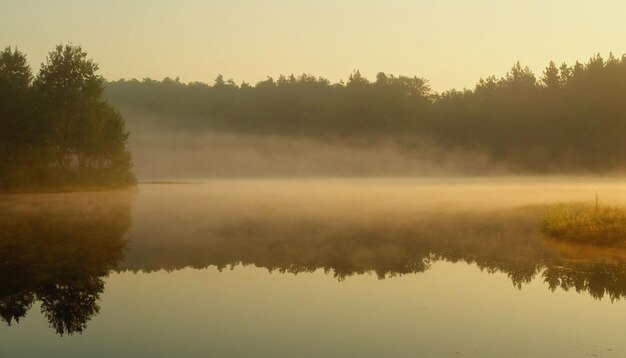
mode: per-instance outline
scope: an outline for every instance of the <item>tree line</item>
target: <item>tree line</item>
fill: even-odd
[[[401,76],[379,73],[372,82],[355,70],[345,82],[332,83],[326,79],[306,74],[281,76],[276,80],[270,77],[253,85],[226,80],[220,74],[212,85],[200,82],[182,83],[177,79],[151,80],[121,80],[107,83],[105,96],[121,108],[151,114],[152,124],[183,130],[210,130],[259,134],[332,137],[383,136],[394,138],[411,150],[412,138],[428,138],[446,147],[476,150],[487,153],[493,161],[520,172],[601,172],[619,170],[626,164],[626,70],[626,56],[605,58],[596,54],[584,63],[558,65],[551,61],[539,76],[518,62],[502,77],[491,76],[480,80],[472,89],[456,90],[434,93],[425,78]]]
[[[59,45],[47,57],[38,74],[34,76],[24,54],[18,50],[8,47],[0,52],[0,191],[12,191],[40,189],[127,185],[134,182],[131,157],[127,148],[128,132],[125,128],[125,122],[119,112],[102,98],[105,82],[97,73],[98,67],[79,46]]]

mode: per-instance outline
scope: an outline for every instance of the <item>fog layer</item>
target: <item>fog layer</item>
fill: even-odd
[[[403,142],[397,139],[380,137],[340,138],[316,138],[270,135],[240,134],[214,131],[202,132],[166,130],[139,124],[131,126],[130,147],[133,154],[134,170],[139,180],[220,177],[294,177],[317,176],[419,176],[443,175],[450,176],[465,174],[489,174],[506,172],[504,166],[494,166],[484,153],[458,149],[445,149],[425,138],[413,139],[409,142]],[[125,115],[132,123],[137,114],[132,113]]]
[[[131,127],[140,122],[149,125],[133,131],[133,135],[146,135],[145,129],[161,129],[168,132],[203,133],[205,137],[185,136],[135,140],[137,150],[146,147],[157,156],[169,148],[184,149],[176,158],[181,164],[188,162],[195,169],[203,167],[211,175],[418,175],[459,173],[468,174],[490,174],[494,171],[523,174],[602,174],[622,172],[626,162],[626,112],[623,99],[626,92],[626,57],[596,55],[585,62],[577,62],[573,65],[549,63],[540,75],[517,62],[503,77],[491,76],[480,80],[473,89],[433,92],[425,78],[392,75],[380,72],[372,81],[356,71],[350,74],[346,82],[335,83],[308,74],[284,76],[252,84],[240,83],[218,76],[213,85],[199,82],[185,83],[169,78],[158,81],[149,79],[108,82],[105,93],[107,100],[120,109]],[[149,166],[143,157],[136,159],[140,173]],[[233,134],[226,137],[215,137],[216,132]],[[164,142],[162,149],[150,143]],[[145,115],[139,120],[131,111]]]

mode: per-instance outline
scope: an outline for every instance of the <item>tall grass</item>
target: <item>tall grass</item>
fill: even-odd
[[[542,225],[542,232],[551,237],[560,240],[584,244],[615,245],[626,244],[626,208],[619,206],[610,206],[599,203],[597,196],[595,202],[584,202],[562,203],[552,205],[547,207],[544,219]]]

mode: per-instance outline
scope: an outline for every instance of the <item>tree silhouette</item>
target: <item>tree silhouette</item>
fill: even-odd
[[[446,148],[462,148],[484,153],[497,164],[516,172],[536,173],[555,172],[602,172],[620,170],[626,165],[626,110],[623,99],[626,94],[626,58],[611,55],[606,59],[596,54],[585,63],[577,62],[572,65],[549,63],[538,77],[527,67],[518,62],[502,77],[491,76],[481,79],[472,89],[456,90],[434,93],[423,78],[379,73],[372,83],[357,70],[348,75],[347,82],[331,83],[327,80],[310,75],[282,75],[276,80],[269,78],[254,85],[239,86],[218,76],[214,85],[148,80],[122,80],[106,84],[106,95],[112,103],[124,108],[150,114],[151,124],[179,130],[203,130],[320,138],[340,138],[346,140],[377,137],[391,138],[405,144],[425,137]],[[408,153],[415,149],[406,144]]]
[[[7,48],[0,55],[0,137],[0,190],[27,190],[52,187],[72,187],[89,185],[116,186],[132,184],[134,180],[131,170],[132,162],[127,147],[128,133],[125,129],[124,120],[119,113],[102,99],[104,81],[96,72],[98,67],[79,46],[59,45],[47,57],[34,81],[24,55],[18,51]]]
[[[9,47],[0,52],[0,188],[6,187],[15,182],[28,180],[28,171],[35,168],[28,168],[31,163],[35,165],[34,158],[38,157],[40,153],[37,149],[37,143],[41,138],[33,120],[32,92],[30,87],[33,75],[27,63],[25,55],[17,50]]]

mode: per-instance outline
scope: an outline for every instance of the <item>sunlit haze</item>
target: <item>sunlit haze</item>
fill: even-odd
[[[626,67],[626,1],[553,0],[0,0],[0,357],[190,357],[401,357],[507,358],[626,357]]]
[[[254,83],[269,76],[305,72],[337,81],[345,78],[355,68],[371,79],[379,71],[428,78],[435,91],[473,86],[479,78],[491,75],[503,75],[517,59],[539,74],[550,59],[556,62],[585,60],[595,53],[620,55],[626,51],[626,25],[623,20],[626,13],[626,1],[551,0],[547,1],[456,1],[448,0],[414,1],[407,0],[385,1],[370,0],[328,1],[257,0],[211,1],[188,0],[174,1],[88,1],[0,0],[0,44],[17,46],[29,56],[29,61],[36,70],[51,48],[60,43],[79,44],[99,62],[103,76],[109,80],[150,77],[157,79],[179,76],[181,80],[211,82],[220,72],[226,78]]]

